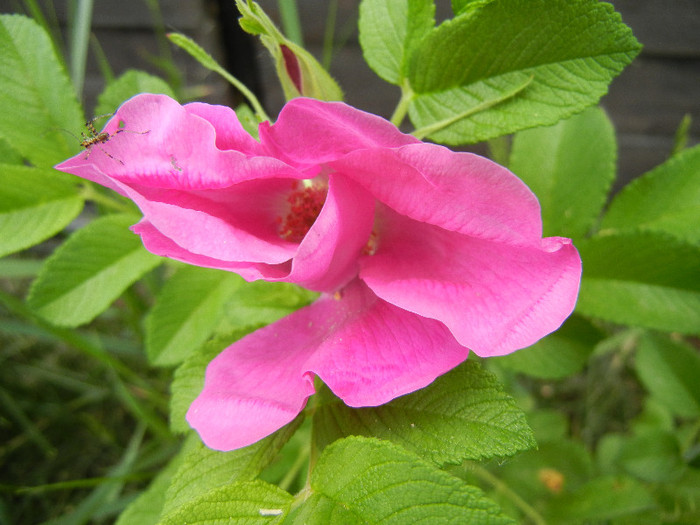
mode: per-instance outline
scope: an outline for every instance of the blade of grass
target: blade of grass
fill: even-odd
[[[329,0],[324,33],[323,47],[322,64],[327,71],[330,67],[334,51],[335,31],[336,24],[338,3],[337,0]]]
[[[303,34],[300,21],[296,0],[278,0],[278,5],[283,31],[283,32],[287,38],[299,46],[303,47]]]
[[[160,405],[158,397],[149,384],[127,366],[107,353],[102,346],[93,343],[81,335],[71,330],[52,325],[38,316],[19,300],[0,290],[0,303],[5,305],[16,316],[32,321],[38,327],[52,335],[59,340],[81,351],[88,356],[95,359],[106,367],[114,381],[114,391],[121,399],[127,409],[140,421],[146,424],[159,438],[172,439],[168,426],[149,408],[143,403],[136,399],[122,378],[126,379],[143,393],[142,397],[146,398],[151,405]]]
[[[29,440],[35,443],[47,458],[51,458],[58,454],[56,450],[48,440],[27,416],[19,405],[5,390],[0,387],[0,404],[3,408],[10,416],[22,429]]]
[[[81,99],[84,84],[87,55],[92,18],[93,4],[93,0],[78,0],[76,11],[72,19],[70,30],[70,75],[74,85],[75,90],[79,99]]]

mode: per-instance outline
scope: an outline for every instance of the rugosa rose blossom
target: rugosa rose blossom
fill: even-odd
[[[105,128],[111,138],[88,156],[83,152],[56,167],[110,188],[136,202],[144,217],[133,229],[150,252],[191,264],[236,272],[248,280],[287,281],[323,293],[316,302],[232,344],[208,365],[204,389],[189,409],[187,419],[210,448],[228,450],[249,445],[293,420],[314,392],[313,379],[316,374],[349,406],[376,406],[421,388],[466,359],[470,350],[481,356],[503,355],[529,345],[558,328],[574,307],[581,274],[580,257],[568,238],[543,238],[539,204],[534,195],[516,176],[488,159],[421,142],[380,118],[345,105],[301,98],[287,102],[275,124],[259,124],[259,142],[245,132],[231,108],[195,103],[182,106],[166,96],[141,94],[124,103]]]

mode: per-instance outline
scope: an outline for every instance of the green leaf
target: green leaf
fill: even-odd
[[[129,227],[138,221],[138,217],[127,215],[109,215],[96,220],[74,234],[48,258],[38,278],[32,285],[28,299],[29,305],[40,315],[55,324],[65,326],[76,326],[89,322],[102,312],[128,287],[145,273],[161,263],[161,259],[145,250],[139,237],[129,231]]]
[[[642,512],[655,506],[654,501],[644,487],[636,480],[626,477],[602,477],[591,481],[579,490],[573,493],[567,493],[556,499],[550,504],[547,515],[552,523],[575,523],[608,520]]]
[[[471,10],[481,6],[495,0],[451,0],[452,10],[455,15],[463,14]]]
[[[275,63],[277,73],[287,100],[297,97],[302,96],[325,100],[343,100],[342,90],[330,75],[308,51],[287,38],[282,34],[260,6],[256,2],[241,0],[236,0],[237,7],[242,16],[239,22],[243,29],[260,37],[262,43],[270,53]]]
[[[98,96],[98,103],[95,111],[96,115],[113,114],[120,105],[126,100],[140,93],[144,93],[165,94],[175,99],[175,94],[167,83],[160,78],[141,71],[129,70],[108,85],[104,91]]]
[[[15,165],[0,164],[0,173],[3,181],[0,187],[0,257],[32,246],[49,238],[62,230],[79,214],[83,207],[83,199],[78,195],[76,180],[52,169],[34,168]]]
[[[510,169],[526,183],[537,196],[541,204],[544,232],[546,236],[557,235],[576,238],[583,237],[597,221],[611,186],[615,178],[617,152],[614,129],[606,115],[600,108],[594,107],[550,127],[522,131],[514,136],[511,156]]]
[[[84,119],[81,109],[67,75],[61,65],[47,34],[33,21],[20,15],[0,15],[0,115],[0,136],[25,158],[36,166],[49,167],[75,154],[79,147],[79,139],[70,137],[71,133],[78,137]]]
[[[304,500],[283,523],[297,524],[308,523],[334,525],[358,523],[404,524],[415,523],[430,523],[509,524],[514,522],[500,512],[499,508],[478,489],[465,483],[392,443],[360,437],[351,437],[336,442],[326,448],[317,463],[310,480],[311,495],[304,494]]]
[[[651,171],[627,185],[613,200],[601,223],[601,233],[636,230],[638,229],[665,232],[688,241],[700,244],[700,157],[700,146],[696,146],[679,153]]]
[[[277,454],[298,428],[303,420],[302,415],[275,433],[247,447],[229,452],[220,452],[209,449],[200,442],[195,445],[184,458],[168,489],[163,511],[164,515],[170,514],[189,502],[221,487],[237,482],[253,480],[258,474],[274,460]]]
[[[653,482],[668,482],[678,479],[683,472],[685,465],[682,459],[679,444],[674,435],[662,430],[653,430],[630,438],[623,443],[618,461],[628,473],[644,481]]]
[[[577,243],[583,262],[584,272],[576,311],[581,314],[623,324],[691,334],[700,333],[700,247],[689,245],[665,235],[653,232],[640,232],[601,236]]]
[[[495,363],[511,370],[524,373],[530,376],[545,379],[560,379],[579,372],[585,365],[596,344],[602,339],[603,334],[588,321],[578,316],[571,316],[560,329],[537,342],[530,347],[505,356],[492,358]]]
[[[213,332],[224,313],[224,306],[234,292],[242,282],[241,278],[229,272],[207,269],[191,266],[183,266],[166,282],[146,320],[146,351],[151,363],[160,366],[169,366],[179,364],[204,343]]]
[[[17,151],[13,149],[7,141],[0,136],[0,159],[2,159],[2,163],[9,165],[23,164],[23,160],[21,156]]]
[[[638,376],[653,398],[660,402],[675,415],[682,417],[693,418],[700,417],[700,358],[696,350],[681,342],[676,342],[661,334],[646,333],[640,339],[635,361],[635,368]]]
[[[373,436],[393,441],[438,464],[459,463],[467,459],[481,459],[499,456],[508,456],[535,446],[535,440],[522,412],[492,374],[484,370],[476,362],[469,361],[437,379],[433,384],[412,394],[400,397],[382,406],[352,409],[326,393],[327,400],[321,401],[314,417],[314,430],[320,447],[341,437],[351,435]]]
[[[230,299],[226,306],[224,320],[221,326],[221,332],[228,332],[254,329],[271,323],[291,313],[313,301],[318,294],[288,283],[269,283],[262,280],[243,284]]]
[[[188,523],[195,523],[199,525],[232,525],[241,524],[250,525],[278,523],[279,516],[287,512],[293,500],[291,495],[275,486],[259,481],[249,481],[230,484],[208,492],[204,495],[190,501],[175,511],[165,516],[158,524],[163,525],[182,525]]]
[[[442,24],[426,36],[412,57],[408,78],[415,94],[409,107],[409,114],[416,128],[424,128],[461,114],[471,114],[469,118],[463,118],[429,136],[436,141],[451,144],[471,143],[532,127],[552,124],[596,103],[607,90],[607,86],[638,53],[641,47],[611,5],[593,0],[500,0],[486,3]],[[474,108],[484,108],[476,114],[469,113]]]
[[[409,58],[423,36],[433,29],[434,23],[435,6],[432,0],[362,0],[359,10],[359,39],[365,60],[375,73],[388,82],[397,85],[401,85],[407,73]]]

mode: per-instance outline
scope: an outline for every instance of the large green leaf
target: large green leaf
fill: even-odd
[[[683,417],[696,418],[700,416],[700,357],[695,349],[680,342],[673,341],[666,336],[654,334],[645,334],[640,338],[639,346],[635,361],[635,368],[640,379],[652,396],[675,415]]]
[[[47,239],[65,228],[82,210],[83,202],[77,191],[77,179],[70,178],[64,174],[51,169],[35,168],[14,165],[0,164],[0,175],[2,179],[0,186],[0,257],[30,247]]]
[[[49,167],[75,154],[79,147],[78,135],[85,120],[67,75],[59,61],[48,37],[38,24],[28,18],[17,15],[0,15],[0,105],[0,135],[17,151],[36,166]]]
[[[241,282],[241,278],[232,273],[189,266],[183,266],[166,282],[146,320],[146,348],[148,357],[153,364],[166,366],[179,364],[204,343],[224,315],[224,306]]]
[[[687,244],[666,235],[654,232],[638,232],[595,237],[578,243],[583,262],[584,273],[576,311],[582,314],[618,323],[692,334],[700,334],[700,247]]]
[[[201,496],[192,500],[165,516],[158,524],[163,525],[179,525],[196,523],[198,525],[250,525],[279,523],[279,516],[287,512],[293,500],[291,495],[275,486],[259,481],[233,483],[208,492]]]
[[[640,229],[664,232],[695,243],[700,243],[700,145],[678,153],[666,162],[626,186],[613,200],[601,224],[601,233]]]
[[[271,435],[247,447],[229,452],[220,452],[209,449],[199,442],[185,455],[167,491],[163,512],[166,515],[175,511],[189,502],[223,486],[236,482],[253,480],[260,472],[274,460],[277,454],[298,428],[304,417],[298,417],[293,422]]]
[[[108,85],[98,98],[98,104],[95,111],[96,115],[112,114],[126,100],[140,93],[144,93],[165,94],[173,98],[175,97],[174,93],[168,84],[160,78],[141,71],[129,70]]]
[[[434,28],[434,18],[435,6],[432,0],[362,0],[359,11],[359,39],[366,62],[381,78],[395,85],[401,85],[406,75],[410,56],[422,37]]]
[[[409,107],[410,117],[417,128],[436,127],[441,129],[428,134],[435,141],[451,144],[471,143],[531,127],[552,124],[596,103],[607,90],[607,86],[638,53],[641,47],[611,5],[593,0],[501,0],[486,3],[442,24],[425,37],[412,57],[408,78],[415,95]]]
[[[341,525],[370,523],[403,525],[413,523],[508,524],[515,523],[503,514],[495,503],[486,497],[479,488],[470,486],[392,443],[360,437],[350,437],[334,443],[325,449],[311,475],[310,494],[305,494],[303,503],[295,507],[283,524],[310,524]]]
[[[522,412],[511,397],[505,393],[494,375],[482,369],[477,362],[468,361],[459,367],[439,378],[431,385],[412,394],[400,397],[382,406],[352,409],[329,394],[320,402],[314,417],[314,428],[319,448],[343,436],[354,435],[373,436],[391,440],[438,464],[460,463],[466,459],[480,459],[498,456],[508,456],[535,446],[534,437]]]
[[[597,221],[611,186],[615,178],[617,153],[613,126],[603,111],[596,106],[553,126],[520,131],[514,138],[509,168],[529,185],[540,201],[545,236],[558,235],[576,238],[584,236]]]
[[[56,324],[66,326],[75,326],[89,322],[103,311],[129,286],[145,273],[159,264],[162,259],[146,251],[139,237],[130,232],[129,227],[138,221],[138,217],[127,215],[111,215],[96,220],[74,234],[48,258],[37,279],[32,285],[28,299],[29,305],[43,317]]]

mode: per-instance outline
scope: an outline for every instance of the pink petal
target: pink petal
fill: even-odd
[[[201,113],[221,128],[225,119],[235,119],[235,114],[228,108],[221,106],[211,106],[205,111],[198,105],[184,107],[165,95],[141,94],[125,102],[103,129],[111,136],[106,142],[92,146],[89,152],[83,152],[60,164],[56,168],[104,185],[119,192],[114,181],[163,189],[202,190],[225,188],[243,181],[267,178],[304,178],[303,174],[280,161],[269,157],[249,157],[245,151],[257,152],[261,148],[242,138],[237,120],[231,121],[221,137],[216,137],[217,130],[212,123],[197,114]],[[220,143],[224,145],[242,144],[246,149],[242,152],[231,150],[222,151],[216,145]],[[120,123],[123,123],[123,131],[118,132]]]
[[[361,282],[356,281],[341,291],[342,298],[326,306],[326,315],[333,320],[332,330],[325,337],[318,350],[307,363],[308,370],[317,374],[337,396],[350,406],[377,406],[426,386],[439,376],[456,366],[467,358],[469,350],[458,344],[447,328],[441,323],[398,308],[378,298]]]
[[[131,183],[125,192],[139,206],[146,220],[162,234],[193,255],[201,255],[224,262],[241,262],[279,264],[286,262],[296,253],[297,245],[280,239],[276,220],[282,212],[282,204],[289,190],[289,180],[263,180],[241,183],[230,188],[199,192],[155,189]]]
[[[317,373],[338,396],[351,406],[375,406],[427,385],[440,375],[466,359],[469,350],[460,346],[441,323],[414,315],[379,300],[360,281],[355,281],[343,290],[341,299],[326,295],[313,304],[245,337],[222,352],[207,368],[204,390],[191,406],[187,416],[188,421],[198,432],[207,446],[221,450],[228,450],[248,445],[270,434],[293,419],[302,409],[313,390],[312,373]]]
[[[330,175],[329,180],[327,197],[321,213],[299,246],[292,262],[291,274],[283,280],[299,284],[312,290],[330,292],[334,291],[357,275],[359,268],[357,262],[359,256],[369,239],[374,219],[374,199],[355,183],[349,179]]]
[[[285,104],[274,126],[261,124],[259,131],[261,143],[270,151],[274,151],[276,156],[299,166],[316,166],[338,158],[352,151],[370,148],[391,148],[419,142],[415,137],[401,133],[394,125],[378,116],[358,110],[341,102],[324,102],[307,98],[296,98]]]
[[[384,210],[381,216],[380,242],[376,254],[362,259],[360,277],[381,298],[399,307],[445,323],[459,342],[481,356],[501,355],[528,346],[558,328],[574,308],[580,282],[581,262],[576,250],[568,239],[556,238],[543,239],[538,246],[521,246],[474,238],[402,217],[389,210]]]
[[[446,229],[485,239],[531,244],[538,244],[542,231],[539,202],[525,184],[508,170],[485,158],[469,153],[455,153],[439,145],[420,143],[393,149],[380,149],[350,153],[345,157],[329,163],[330,168],[357,181],[379,200],[402,215]]]
[[[259,142],[254,139],[242,126],[234,110],[226,106],[211,105],[209,104],[194,102],[184,106],[185,110],[192,115],[196,115],[206,120],[212,124],[216,131],[216,147],[221,150],[236,150],[250,156],[261,155],[265,155],[264,149]]]

